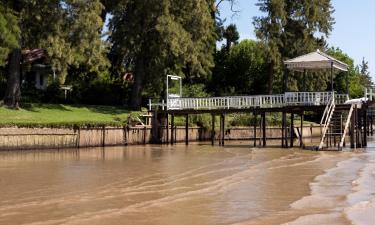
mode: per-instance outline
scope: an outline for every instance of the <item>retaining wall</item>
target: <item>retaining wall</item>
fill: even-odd
[[[106,127],[100,128],[59,129],[51,128],[0,128],[0,150],[33,149],[67,148],[82,147],[113,146],[120,145],[149,144],[151,140],[151,127],[134,127],[130,128]],[[254,135],[254,131],[253,127],[237,127],[226,129],[225,140],[240,140],[253,139]],[[210,140],[211,136],[211,131],[197,127],[191,127],[188,129],[189,135],[189,141],[201,141]],[[267,139],[279,139],[281,136],[281,129],[276,127],[270,127],[266,129]],[[319,136],[320,132],[320,127],[304,127],[303,134],[305,138],[313,136]],[[181,142],[185,141],[185,127],[177,127],[175,131],[176,142]],[[167,132],[164,127],[162,141],[165,144],[167,140]],[[261,131],[258,127],[257,132],[257,138],[261,138]],[[168,133],[170,141],[171,138],[171,128]],[[216,139],[220,132],[216,131]]]

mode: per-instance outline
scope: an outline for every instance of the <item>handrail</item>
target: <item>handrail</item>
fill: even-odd
[[[342,135],[341,140],[339,144],[339,145],[340,150],[343,146],[343,145],[347,131],[349,127],[350,122],[352,114],[352,113],[354,109],[355,104],[352,104],[348,114],[347,121],[346,120],[344,131]]]
[[[161,107],[162,109],[173,110],[184,110],[188,109],[193,110],[203,110],[226,109],[235,109],[258,108],[273,108],[298,105],[304,106],[309,105],[327,105],[325,112],[326,112],[332,100],[332,96],[335,95],[334,100],[336,104],[343,104],[349,96],[345,94],[333,94],[333,92],[287,92],[283,94],[269,95],[237,96],[217,97],[199,97],[195,98],[177,97],[169,97],[166,103],[152,103],[150,99],[148,106],[150,110],[154,107]],[[324,120],[320,121],[322,125]]]
[[[320,144],[319,145],[319,150],[322,149],[324,142],[325,136],[327,132],[330,122],[331,119],[335,108],[335,102],[334,95],[332,95],[331,99],[332,99],[329,105],[328,112],[327,110],[326,118],[324,120],[324,124],[323,131]]]
[[[329,103],[331,103],[331,104],[327,104],[323,113],[323,115],[320,122],[320,126],[321,124],[322,126],[323,120],[324,122],[327,115],[328,111],[332,104],[332,100],[332,99],[334,95],[333,94],[330,98]]]

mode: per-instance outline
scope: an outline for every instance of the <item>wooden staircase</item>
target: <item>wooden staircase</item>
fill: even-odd
[[[334,97],[332,97],[324,112],[322,119],[320,124],[322,128],[321,139],[318,150],[323,150],[325,144],[327,149],[333,146],[338,148],[336,149],[341,151],[345,143],[345,138],[349,131],[350,122],[354,107],[354,104],[350,105],[335,105]]]

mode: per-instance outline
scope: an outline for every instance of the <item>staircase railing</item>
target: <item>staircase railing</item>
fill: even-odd
[[[345,138],[346,135],[348,131],[351,118],[354,108],[355,104],[352,104],[348,114],[347,119],[345,125],[344,132],[343,132],[339,146],[340,149],[342,149]]]
[[[321,150],[324,144],[325,136],[327,132],[335,107],[335,98],[333,93],[332,95],[328,105],[327,104],[326,109],[321,120],[320,125],[324,125],[323,127],[322,135],[320,144],[318,149]],[[323,123],[324,121],[324,124]]]

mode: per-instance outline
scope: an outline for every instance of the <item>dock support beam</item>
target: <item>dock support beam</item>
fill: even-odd
[[[366,106],[362,109],[363,123],[363,147],[367,147],[367,135],[368,131],[367,133],[368,128],[367,123],[367,108]]]
[[[254,147],[256,147],[257,137],[257,121],[258,123],[257,118],[257,114],[256,112],[252,113],[254,114],[254,127],[253,134],[254,140],[253,138],[254,144],[253,142]]]
[[[265,112],[262,112],[261,117],[262,115],[262,128],[263,132],[262,130],[263,134],[262,136],[263,142],[263,147],[267,146],[266,145],[266,121]]]
[[[293,147],[294,135],[294,113],[291,113],[290,130],[290,147]]]
[[[167,112],[166,117],[166,143],[169,144],[169,115]]]
[[[354,148],[356,147],[355,142],[355,118],[356,106],[355,109],[354,108],[353,113],[351,117],[350,130],[350,148]]]
[[[215,114],[211,114],[211,125],[212,123],[211,128],[211,145],[214,145],[215,137]]]
[[[175,144],[175,131],[174,118],[174,114],[172,114],[171,117],[171,144]]]
[[[222,146],[224,146],[225,132],[225,115],[223,112],[220,116],[220,139],[219,144]]]
[[[303,142],[303,131],[304,115],[304,111],[301,112],[300,121],[300,130],[301,128],[300,133],[300,148],[303,148],[304,147]]]
[[[282,135],[281,140],[282,138],[281,143],[282,148],[286,148],[287,147],[286,144],[286,134],[285,136],[286,132],[285,130],[286,128],[286,114],[283,110],[282,115],[282,124],[281,131]]]
[[[188,131],[189,125],[189,118],[188,114],[186,114],[185,119],[185,144],[188,145],[189,143],[189,129]]]

